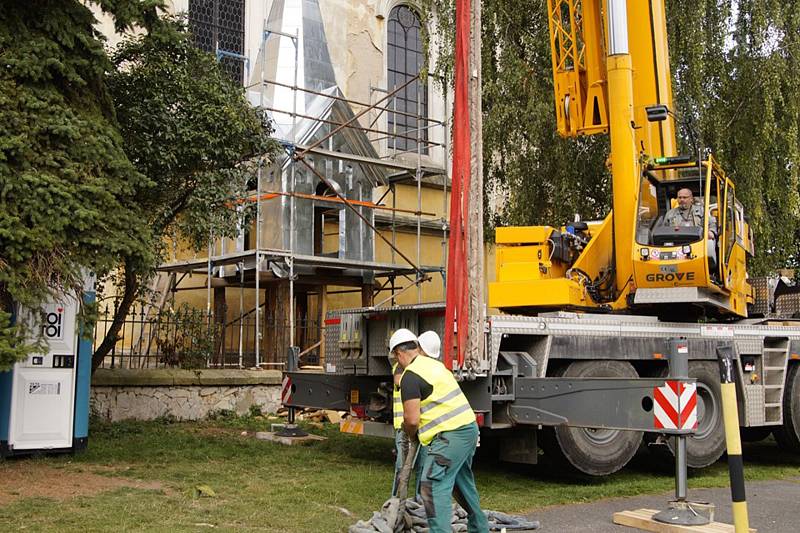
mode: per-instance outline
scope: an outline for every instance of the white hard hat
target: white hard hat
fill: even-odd
[[[441,343],[440,338],[435,331],[430,330],[421,334],[418,339],[421,348],[425,353],[428,356],[435,359],[438,359],[440,355]]]
[[[409,330],[404,328],[400,328],[394,332],[390,338],[389,343],[389,352],[393,351],[398,345],[408,342],[418,342],[418,338],[414,333]]]

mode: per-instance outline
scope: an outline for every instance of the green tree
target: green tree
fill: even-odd
[[[115,126],[114,109],[104,78],[112,66],[103,48],[103,39],[94,28],[95,18],[83,3],[76,1],[6,2],[0,12],[0,157],[0,370],[25,354],[26,334],[20,325],[9,326],[9,312],[15,302],[35,310],[45,299],[79,290],[83,271],[106,272],[115,266],[122,254],[147,262],[152,252],[141,244],[149,239],[149,230],[139,215],[134,193],[148,182],[124,155],[122,138]],[[117,28],[123,29],[153,21],[158,3],[129,0],[103,0],[95,3],[115,17]]]
[[[608,142],[604,135],[563,140],[556,131],[546,0],[532,0],[522,9],[512,0],[483,0],[482,5],[482,46],[483,124],[486,236],[492,241],[496,225],[563,224],[578,214],[585,219],[597,219],[605,215],[610,207],[610,179],[605,163],[608,153]],[[428,23],[434,28],[429,46],[440,51],[434,73],[446,85],[452,78],[454,0],[427,0]]]
[[[92,367],[97,368],[115,343],[120,329],[132,305],[143,292],[158,263],[163,260],[167,236],[176,237],[198,249],[206,248],[210,237],[233,237],[248,212],[235,209],[233,201],[245,195],[257,167],[265,162],[277,149],[266,114],[248,104],[242,87],[233,83],[213,56],[196,48],[182,20],[169,19],[155,31],[126,39],[111,53],[115,68],[106,79],[113,100],[120,131],[125,140],[124,151],[136,169],[149,180],[149,186],[138,188],[134,198],[149,229],[148,256],[124,255],[119,282],[121,298],[106,336],[96,349]]]
[[[736,183],[737,194],[748,214],[756,239],[756,259],[750,263],[751,273],[763,273],[787,264],[797,264],[800,250],[800,141],[800,2],[769,0],[670,0],[666,2],[674,97],[673,108],[680,118],[679,141],[683,153],[693,153],[695,149],[713,153]],[[557,136],[553,100],[546,0],[532,0],[522,9],[513,0],[486,0],[482,1],[484,169],[487,189],[487,231],[495,224],[560,224],[576,213],[592,219],[602,215],[610,208],[610,180],[604,164],[608,149],[604,136],[563,140]],[[429,12],[434,12],[434,41],[443,52],[436,72],[451,81],[453,0],[428,0]],[[497,196],[504,199],[497,208]]]
[[[496,225],[563,224],[578,214],[585,219],[599,219],[609,210],[610,180],[604,163],[608,153],[607,139],[604,135],[563,140],[556,132],[546,0],[534,0],[524,9],[515,8],[510,1],[490,0],[483,3],[483,34],[482,41],[484,154],[494,154],[484,160],[488,202],[498,195],[505,197],[505,203],[487,209],[488,220],[487,229]]]
[[[800,235],[800,142],[798,135],[800,117],[800,3],[796,0],[783,1],[708,0],[697,3],[686,0],[674,0],[668,3],[668,23],[677,110],[683,124],[681,139],[684,151],[692,152],[691,140],[695,139],[698,149],[712,151],[735,182],[737,197],[745,207],[756,238],[756,256],[749,266],[751,273],[767,272],[788,264],[796,264]],[[686,13],[693,13],[691,20],[687,20]]]

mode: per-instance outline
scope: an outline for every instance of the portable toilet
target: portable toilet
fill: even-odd
[[[71,452],[86,448],[88,440],[89,403],[92,349],[91,331],[83,338],[78,319],[79,303],[75,298],[65,297],[63,301],[51,302],[45,305],[43,314],[33,313],[17,309],[15,320],[26,320],[33,331],[40,331],[47,346],[47,352],[31,354],[26,360],[16,363],[10,371],[0,372],[0,457],[47,452]],[[95,298],[93,279],[84,290],[84,301],[93,302]]]

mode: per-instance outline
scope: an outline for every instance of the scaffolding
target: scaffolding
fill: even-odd
[[[283,366],[286,357],[262,358],[262,314],[270,303],[266,293],[262,302],[262,288],[277,280],[284,282],[288,290],[288,346],[276,346],[278,350],[297,345],[297,285],[303,286],[307,297],[311,286],[319,287],[317,298],[319,335],[309,338],[310,346],[300,346],[301,355],[323,350],[325,309],[328,286],[354,287],[353,292],[362,292],[362,305],[379,307],[394,304],[400,295],[415,288],[417,304],[422,302],[422,284],[438,273],[445,293],[447,218],[449,182],[445,164],[440,167],[423,165],[423,151],[435,147],[443,150],[442,162],[448,157],[449,119],[438,120],[422,115],[418,96],[416,113],[397,108],[397,94],[419,78],[413,78],[395,87],[369,87],[370,103],[349,99],[338,91],[318,90],[298,84],[300,34],[269,29],[265,19],[258,57],[261,63],[257,82],[244,86],[250,94],[256,93],[259,106],[276,116],[291,117],[289,134],[276,137],[285,152],[280,167],[289,179],[281,179],[281,186],[266,188],[264,182],[265,166],[257,168],[256,187],[242,202],[255,203],[255,246],[249,247],[244,236],[242,250],[226,252],[225,241],[210,235],[208,257],[163,264],[158,271],[170,277],[166,288],[174,303],[177,291],[198,289],[180,287],[181,281],[194,274],[206,275],[206,308],[209,324],[222,324],[225,330],[238,328],[238,352],[232,360],[209,358],[209,365],[234,366]],[[376,237],[382,240],[391,251],[389,263],[299,252],[296,243],[298,202],[311,202],[317,206],[348,210]],[[343,165],[356,165],[378,173],[386,190],[376,201],[374,188],[368,200],[349,198],[325,172],[318,169],[310,157],[325,158]],[[263,244],[264,205],[277,200],[288,204],[288,247],[268,247]],[[293,84],[267,77],[267,47],[273,40],[286,40],[294,47]],[[343,132],[355,132],[366,137],[371,145],[387,140],[385,156],[351,153],[334,149],[332,139]],[[338,102],[351,112],[340,118],[298,110],[298,99],[310,96],[326,102]],[[422,235],[441,234],[441,265],[422,265]],[[226,305],[217,305],[216,298],[226,288],[239,288],[239,319],[227,320]],[[440,217],[423,210],[423,186],[442,189],[442,212]],[[308,194],[295,190],[299,173],[312,176],[325,186],[328,195]],[[397,185],[416,185],[417,209],[405,209],[397,206]],[[398,132],[396,119],[390,131],[377,125],[387,112],[414,119],[415,131],[406,128]],[[292,95],[291,110],[282,108],[265,98],[268,87],[287,89]],[[398,246],[398,230],[410,227],[414,230],[416,258]],[[328,129],[321,137],[305,142],[297,137],[301,120],[306,128]],[[246,358],[248,337],[244,331],[245,317],[254,316],[253,358]],[[248,75],[256,69],[246,56],[227,53],[217,48],[217,57],[244,61],[243,69]],[[415,153],[400,151],[391,139],[403,139],[415,142]],[[255,289],[252,309],[245,310],[246,289]],[[430,131],[440,128],[442,142],[432,141]],[[391,207],[383,202],[391,192]],[[361,118],[368,118],[368,127],[361,124]],[[398,287],[397,280],[403,280],[406,286]],[[375,284],[365,283],[365,279],[376,280]],[[449,105],[444,94],[444,110]],[[324,214],[321,235],[324,240]],[[162,296],[160,306],[168,299]]]

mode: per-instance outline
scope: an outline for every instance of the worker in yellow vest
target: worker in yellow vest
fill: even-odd
[[[422,465],[422,476],[419,489],[426,511],[430,533],[449,533],[451,528],[453,494],[468,514],[468,532],[473,533],[483,533],[488,531],[488,521],[480,506],[480,502],[471,467],[478,440],[479,431],[474,413],[450,370],[440,362],[422,354],[417,340],[410,331],[397,330],[390,340],[390,351],[403,370],[400,381],[400,390],[403,409],[403,429],[410,438],[418,438],[421,445],[428,447],[428,453]]]
[[[402,372],[402,367],[395,361],[392,369],[393,377],[393,422],[395,433],[395,445],[396,453],[395,474],[393,483],[392,496],[397,494],[399,476],[402,469],[408,442],[408,437],[402,429],[403,415],[403,410],[400,389],[400,379]],[[429,357],[436,359],[440,357],[441,341],[436,331],[425,331],[417,340],[422,352]],[[419,445],[414,465],[416,482],[416,494],[418,494],[421,480],[422,465],[427,454],[427,447]],[[400,336],[411,340],[414,336],[410,330],[404,329]]]

